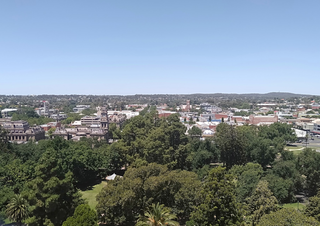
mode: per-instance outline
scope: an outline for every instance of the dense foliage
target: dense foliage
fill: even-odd
[[[16,195],[20,195],[26,202],[26,220],[18,218],[31,226],[54,225],[94,225],[99,221],[108,225],[129,226],[136,225],[139,219],[142,225],[146,216],[152,215],[152,209],[157,203],[170,214],[169,220],[174,220],[183,225],[272,225],[273,218],[281,222],[287,219],[279,209],[277,204],[296,202],[296,194],[301,193],[310,196],[316,195],[320,186],[320,153],[307,148],[300,155],[294,155],[284,149],[287,143],[296,139],[290,125],[278,123],[267,126],[251,126],[247,125],[235,127],[226,123],[219,124],[214,139],[201,140],[201,131],[194,127],[187,136],[185,125],[179,121],[178,114],[160,119],[154,107],[147,107],[140,115],[126,121],[122,129],[110,124],[110,136],[114,142],[110,144],[91,139],[82,139],[78,142],[68,141],[58,138],[19,145],[9,143],[6,139],[6,132],[0,129],[0,211],[3,218],[8,212],[8,205]],[[118,177],[103,188],[97,197],[98,204],[95,211],[89,208],[81,197],[79,190],[92,186],[106,176],[124,170],[124,177]],[[320,203],[317,196],[311,199],[305,213],[288,211],[289,215],[299,215],[301,220],[294,218],[294,223],[307,222],[314,226],[319,218]],[[81,218],[82,214],[88,216],[88,222]],[[70,113],[69,117],[78,117]]]
[[[1,149],[0,156],[0,206],[3,217],[5,215],[6,207],[15,194],[21,194],[30,206],[30,217],[26,222],[30,225],[61,225],[73,212],[78,205],[83,202],[77,188],[89,185],[93,182],[109,172],[120,167],[117,153],[113,153],[109,146],[96,141],[85,139],[79,142],[66,141],[59,138],[52,140],[45,140],[34,143],[30,142],[22,145],[11,144],[2,138],[0,145]]]
[[[174,170],[170,171],[167,167],[159,164],[151,163],[151,164],[137,168],[129,168],[126,172],[123,177],[110,182],[100,193],[97,198],[98,202],[97,211],[102,220],[113,225],[132,225],[136,221],[138,216],[143,214],[152,204],[158,202],[163,204],[167,207],[171,208],[173,213],[176,214],[179,220],[184,221],[188,218],[196,201],[194,195],[199,191],[201,184],[195,173],[186,171]]]
[[[92,209],[90,207],[88,204],[80,204],[75,210],[74,214],[65,221],[62,226],[93,226],[97,225],[97,216],[96,212]]]
[[[296,210],[287,208],[289,209],[282,209],[278,211],[263,216],[260,221],[258,225],[259,226],[280,226],[278,225],[285,226],[298,226],[302,225],[307,226],[319,226],[320,224],[320,223],[313,218],[307,216]]]
[[[228,173],[225,168],[218,167],[210,172],[199,194],[198,203],[191,215],[191,218],[196,225],[203,226],[215,226],[240,225],[243,220],[243,216],[244,212],[240,203],[237,202],[235,192],[235,185],[233,182],[233,175]]]
[[[35,125],[39,125],[46,124],[46,123],[54,121],[53,119],[44,117],[45,116],[40,116],[31,108],[27,108],[23,107],[25,108],[20,108],[17,112],[13,113],[11,120],[14,121],[20,120],[24,120],[28,122],[31,126]]]

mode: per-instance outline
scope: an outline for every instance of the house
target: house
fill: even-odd
[[[203,137],[213,137],[215,133],[214,131],[210,130],[204,130],[202,134]]]

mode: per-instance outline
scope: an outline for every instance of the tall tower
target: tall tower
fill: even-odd
[[[106,137],[105,137],[107,141],[108,144],[109,140],[109,121],[108,112],[106,108],[107,107],[101,107],[100,112],[101,116],[100,114],[100,125],[101,129],[103,129],[106,134]]]
[[[189,113],[190,109],[190,100],[187,100],[186,112],[187,110]]]
[[[47,108],[46,101],[43,101],[44,107],[44,113],[48,112],[47,111]]]

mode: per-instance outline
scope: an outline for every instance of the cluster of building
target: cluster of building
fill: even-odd
[[[316,134],[320,134],[320,119],[310,118],[313,117],[320,117],[318,111],[313,111],[320,109],[320,104],[313,103],[307,108],[308,105],[287,105],[283,107],[273,103],[267,103],[257,104],[257,108],[253,109],[243,109],[231,108],[227,111],[223,112],[221,108],[207,103],[203,103],[195,107],[195,109],[200,109],[205,113],[199,114],[196,112],[180,112],[180,121],[185,123],[187,130],[195,126],[202,130],[203,137],[209,137],[214,135],[217,125],[223,121],[224,122],[233,125],[240,126],[246,124],[259,126],[264,125],[269,125],[278,122],[293,124],[295,128],[300,128],[304,131]],[[246,113],[247,116],[239,116],[238,112]]]
[[[55,121],[43,125],[32,127],[29,126],[28,122],[24,121],[11,121],[11,119],[8,115],[9,112],[16,111],[18,109],[3,109],[1,112],[4,118],[0,118],[0,126],[7,130],[7,139],[11,142],[22,143],[31,140],[37,141],[41,139],[45,139],[45,133],[54,128],[54,133],[50,133],[51,137],[61,137],[67,140],[80,140],[81,137],[87,137],[96,138],[99,140],[108,140],[108,136],[109,124],[116,124],[117,127],[121,127],[126,120],[139,115],[139,111],[143,109],[141,106],[135,106],[137,111],[126,110],[120,111],[107,111],[106,107],[96,107],[97,113],[91,116],[83,116],[79,121],[75,121],[68,125],[62,125],[60,121],[68,117],[55,109],[50,109],[48,101],[42,101],[44,107],[36,108],[35,111],[38,115],[55,119]],[[72,110],[76,113],[81,114],[82,110],[90,108],[90,105],[78,105]]]
[[[7,131],[7,140],[11,142],[22,143],[26,142],[31,140],[36,141],[43,139],[45,139],[45,132],[42,128],[38,126],[32,127],[29,126],[28,122],[22,120],[18,121],[11,121],[10,119],[6,118],[0,118],[0,126]]]
[[[238,116],[234,116],[230,114],[226,113],[218,113],[216,114],[201,114],[197,119],[193,119],[194,124],[189,124],[190,120],[185,120],[188,122],[184,125],[186,125],[188,129],[190,129],[194,126],[196,126],[202,130],[203,137],[207,137],[214,136],[217,125],[221,123],[222,122],[224,122],[231,125],[240,126],[247,124],[251,125],[255,125],[259,126],[264,125],[269,125],[279,121],[279,119],[277,115],[264,116],[265,115],[251,115],[247,117]],[[184,122],[185,118],[181,116],[180,120]]]
[[[42,101],[43,103],[43,107],[37,108],[35,110],[36,113],[40,116],[48,117],[58,121],[62,120],[67,118],[67,115],[65,113],[61,112],[60,113],[58,109],[51,109],[48,107],[49,103],[48,101]]]
[[[274,103],[264,103],[256,104],[254,109],[246,109],[230,108],[224,111],[218,106],[207,103],[202,103],[198,105],[191,105],[189,99],[186,103],[179,106],[175,109],[169,111],[167,104],[162,104],[157,106],[159,117],[168,117],[169,115],[179,113],[181,122],[187,127],[187,131],[194,126],[199,127],[202,131],[203,137],[209,137],[214,136],[217,126],[222,122],[237,126],[248,124],[251,125],[269,125],[276,122],[291,123],[298,129],[312,133],[320,134],[320,119],[315,119],[315,117],[320,118],[319,112],[320,104],[315,103],[295,105],[296,104],[286,103],[282,106]],[[50,109],[48,101],[43,101],[43,107],[34,109],[39,115],[55,119],[55,122],[51,122],[45,125],[30,127],[26,121],[11,121],[7,118],[0,119],[0,125],[8,131],[7,137],[9,141],[16,142],[25,142],[31,140],[39,140],[45,138],[45,132],[52,128],[56,130],[52,133],[52,137],[62,137],[67,140],[80,140],[81,137],[91,137],[100,140],[109,140],[108,136],[109,126],[112,122],[119,127],[127,120],[140,114],[138,113],[148,105],[134,104],[124,106],[130,110],[108,111],[106,107],[96,107],[97,113],[90,116],[84,116],[78,121],[74,121],[70,124],[66,126],[61,125],[61,120],[67,118],[66,114],[60,112],[56,109]],[[77,105],[72,112],[81,114],[82,111],[90,108],[90,105]],[[4,117],[10,112],[18,110],[16,109],[3,109],[1,112]]]
[[[74,140],[80,140],[81,137],[94,138],[98,140],[109,140],[108,135],[109,128],[109,124],[113,123],[120,127],[124,122],[127,118],[127,116],[121,113],[112,111],[111,113],[107,111],[106,107],[98,107],[96,116],[86,116],[82,117],[80,121],[75,121],[71,124],[72,128],[68,128],[62,127],[56,128],[55,132],[53,132],[52,136],[55,137],[59,136],[67,140],[71,139]]]

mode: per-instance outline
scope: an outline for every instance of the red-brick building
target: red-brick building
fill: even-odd
[[[230,117],[226,114],[215,114],[215,119],[218,120],[222,120],[223,117],[225,121],[229,119],[227,118]]]
[[[247,118],[240,116],[234,116],[233,115],[232,120],[237,122],[238,123],[245,123],[243,124],[248,123],[249,123],[249,120]]]
[[[278,122],[278,117],[277,115],[271,116],[266,116],[254,115],[250,115],[249,118],[249,124],[258,125],[267,124],[271,124],[277,122]]]

